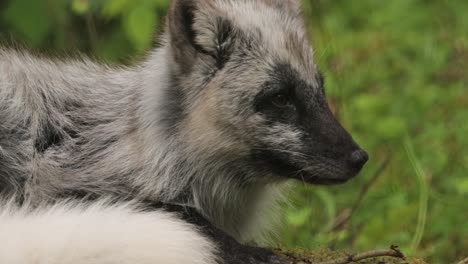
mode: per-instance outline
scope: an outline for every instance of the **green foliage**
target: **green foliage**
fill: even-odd
[[[87,53],[109,62],[125,62],[142,54],[151,47],[160,21],[167,9],[168,0],[57,0],[43,1],[21,0],[10,0],[0,6],[0,36],[8,40],[11,34],[15,40],[37,49],[48,50],[53,49],[68,52],[76,50]]]
[[[11,24],[14,29],[33,45],[37,45],[42,42],[45,38],[52,25],[51,21],[47,19],[43,19],[45,11],[44,7],[39,1],[19,0],[11,4],[7,9],[4,16],[5,21]]]
[[[461,258],[468,250],[468,209],[466,201],[467,196],[468,142],[467,138],[468,100],[466,69],[468,65],[468,18],[462,14],[468,10],[468,1],[441,1],[405,0],[383,1],[364,0],[358,1],[336,1],[304,1],[304,9],[310,23],[317,62],[325,72],[327,93],[341,120],[354,136],[370,153],[370,161],[359,177],[346,185],[337,187],[299,187],[302,191],[294,196],[295,208],[286,208],[286,215],[293,215],[304,208],[314,208],[309,220],[293,227],[287,226],[284,231],[286,245],[312,248],[321,245],[330,245],[355,251],[393,244],[399,244],[405,252],[418,256],[423,256],[434,263],[445,263]],[[390,157],[391,162],[372,185],[346,225],[333,229],[322,229],[328,220],[328,203],[318,198],[316,192],[325,190],[331,193],[337,208],[336,218],[347,214],[354,205],[364,185],[371,179],[378,166]]]
[[[294,206],[284,208],[285,225],[280,243],[290,247],[316,248],[320,246],[332,246],[356,252],[398,243],[404,252],[423,257],[434,263],[447,263],[451,260],[460,259],[468,250],[468,208],[466,204],[468,192],[468,73],[468,1],[457,0],[449,1],[407,0],[379,1],[372,0],[350,1],[305,0],[303,6],[307,21],[310,26],[317,62],[326,76],[326,88],[330,103],[344,125],[370,154],[370,161],[359,177],[346,185],[331,187],[314,187],[298,185],[291,199]],[[140,55],[150,47],[156,31],[161,31],[162,20],[168,5],[168,0],[54,0],[44,1],[22,0],[8,0],[0,3],[0,36],[2,40],[14,39],[36,49],[72,52],[78,50],[109,62],[125,62]],[[355,202],[380,165],[387,159],[391,160],[365,193],[356,207]]]

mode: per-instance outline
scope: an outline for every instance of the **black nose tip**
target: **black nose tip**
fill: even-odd
[[[368,160],[368,154],[363,150],[359,149],[351,153],[350,159],[349,159],[353,167],[357,169],[361,169],[363,166]]]

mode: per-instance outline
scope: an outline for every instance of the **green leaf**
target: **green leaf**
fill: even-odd
[[[454,185],[454,186],[458,193],[464,195],[468,194],[468,179],[466,178],[457,178],[453,181]]]
[[[299,227],[310,221],[312,212],[312,208],[308,207],[305,207],[293,213],[291,213],[287,215],[287,221],[290,225],[294,226]]]
[[[353,104],[359,111],[363,112],[372,111],[377,111],[385,108],[384,100],[383,100],[382,96],[367,94],[357,95],[356,98],[353,100]]]
[[[90,5],[89,0],[74,0],[72,1],[72,5],[71,7],[73,11],[77,14],[85,14],[89,9]]]
[[[123,22],[125,32],[129,40],[133,45],[137,51],[142,51],[148,48],[152,42],[153,38],[153,33],[157,25],[157,15],[155,11],[151,6],[142,5],[138,5],[131,10],[124,18]]]
[[[131,3],[131,0],[106,0],[103,7],[102,12],[103,16],[108,18],[112,18],[124,13],[129,3]]]
[[[376,125],[376,131],[382,139],[392,139],[400,137],[404,134],[405,130],[405,124],[404,120],[400,118],[395,116],[391,116],[391,117],[384,118],[379,122]]]

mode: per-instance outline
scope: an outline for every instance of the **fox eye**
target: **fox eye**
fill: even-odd
[[[279,108],[284,108],[292,106],[292,105],[288,96],[288,95],[282,93],[275,95],[272,99],[272,104],[275,106]]]

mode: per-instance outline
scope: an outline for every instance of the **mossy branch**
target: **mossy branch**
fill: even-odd
[[[345,257],[339,259],[318,263],[316,264],[346,264],[363,260],[371,258],[380,257],[394,257],[403,259],[405,258],[403,254],[398,248],[397,246],[391,246],[391,249],[374,250],[356,254]]]
[[[290,261],[291,264],[338,264],[361,263],[373,263],[374,260],[381,262],[385,259],[385,263],[399,263],[400,260],[411,261],[411,263],[427,263],[423,261],[413,258],[407,259],[397,246],[392,245],[389,249],[372,250],[356,254],[348,254],[344,252],[335,251],[325,248],[314,251],[310,251],[299,249],[288,251],[289,250],[276,249],[275,252],[279,255]]]

